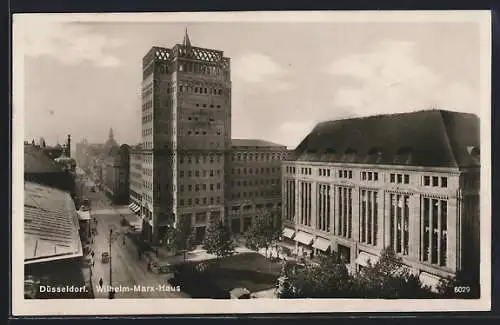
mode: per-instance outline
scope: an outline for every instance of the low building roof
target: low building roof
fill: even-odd
[[[232,147],[282,147],[286,148],[286,146],[275,143],[268,141],[257,139],[231,139],[231,143]]]
[[[401,165],[433,167],[474,167],[480,164],[479,155],[480,137],[479,130],[480,124],[479,119],[476,115],[442,110],[425,110],[416,112],[386,115],[380,115],[323,122],[316,125],[297,147],[290,160],[347,163]],[[476,148],[476,154],[469,148]]]
[[[24,222],[25,254],[24,260],[26,264],[36,263],[82,256],[82,247],[79,235],[78,217],[76,211],[73,201],[68,193],[57,189],[30,182],[25,182]]]
[[[61,167],[53,160],[48,157],[41,148],[36,147],[30,144],[26,144],[24,147],[24,173],[32,174],[43,173],[61,173],[62,171]]]

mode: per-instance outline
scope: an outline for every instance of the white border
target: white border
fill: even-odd
[[[84,14],[18,14],[13,17],[13,151],[12,187],[13,201],[12,236],[13,240],[12,261],[12,311],[14,316],[87,315],[208,314],[247,313],[358,312],[488,311],[491,307],[491,131],[491,16],[489,11],[459,11],[455,12],[435,11],[405,12],[401,11],[379,12],[374,11],[352,12],[317,12],[256,12],[206,13],[172,13],[168,14],[146,13],[141,14],[131,13],[107,14],[100,13]],[[367,301],[363,299],[307,299],[289,300],[267,299],[237,300],[147,299],[101,300],[23,300],[23,254],[24,250],[23,231],[23,189],[24,96],[23,92],[24,78],[24,54],[21,41],[23,33],[37,31],[29,27],[30,23],[39,21],[62,22],[199,22],[350,22],[468,22],[477,23],[480,29],[481,83],[481,157],[482,161],[481,182],[481,299],[475,300],[384,300],[378,299]]]

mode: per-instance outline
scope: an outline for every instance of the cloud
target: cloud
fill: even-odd
[[[294,88],[294,84],[286,80],[290,72],[281,66],[269,56],[255,52],[248,52],[243,55],[232,60],[232,76],[246,83],[254,85],[271,92],[278,92],[291,90]]]
[[[472,107],[475,101],[475,92],[463,81],[449,81],[416,60],[416,45],[411,42],[385,41],[378,44],[372,52],[352,55],[333,62],[327,67],[327,73],[337,76],[351,79],[351,85],[338,87],[335,92],[333,103],[334,107],[346,108],[358,115],[371,115],[381,113],[391,113],[424,109],[434,107],[453,110],[471,112],[477,111],[477,107]]]
[[[29,25],[29,31],[22,33],[22,38],[25,55],[34,57],[47,56],[52,58],[66,65],[75,65],[84,61],[91,62],[95,65],[102,67],[115,67],[121,65],[119,58],[111,53],[112,51],[118,49],[123,45],[123,41],[118,39],[112,39],[104,35],[98,34],[93,32],[85,26],[68,23],[38,22]]]

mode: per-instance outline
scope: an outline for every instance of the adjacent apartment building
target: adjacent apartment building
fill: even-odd
[[[231,140],[231,84],[230,61],[222,51],[193,46],[186,31],[183,42],[171,48],[152,47],[143,59],[142,104],[142,138],[141,149],[133,152],[134,179],[141,175],[142,190],[135,180],[130,200],[139,204],[143,221],[143,236],[152,241],[160,241],[165,230],[181,218],[189,220],[196,231],[198,241],[203,238],[209,218],[220,218],[231,226],[235,232],[242,232],[246,218],[255,214],[262,205],[277,208],[280,200],[280,183],[279,159],[283,158],[285,147],[258,140]],[[142,164],[137,163],[142,157]]]
[[[305,254],[316,254],[331,250],[337,252],[354,268],[358,269],[375,262],[384,247],[391,246],[411,270],[418,272],[423,283],[435,287],[439,278],[453,276],[460,271],[477,274],[479,266],[479,229],[480,153],[479,118],[475,115],[439,110],[429,110],[402,114],[384,115],[324,122],[317,125],[297,147],[293,158],[283,164],[282,198],[283,204],[282,217],[285,224],[284,236],[295,243],[298,251]]]

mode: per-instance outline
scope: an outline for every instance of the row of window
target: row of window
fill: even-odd
[[[231,172],[233,174],[239,174],[237,175],[244,174],[242,175],[251,174],[262,174],[277,173],[281,170],[280,169],[279,167],[265,167],[267,168],[262,167],[250,168],[252,167],[246,168],[233,168]]]
[[[186,86],[180,85],[179,88],[179,92],[182,93],[191,93],[200,94],[217,95],[221,95],[223,94],[223,90],[221,88],[201,87]]]
[[[153,102],[152,100],[148,100],[148,101],[143,102],[142,106],[142,110],[144,111],[152,108],[153,106]]]
[[[186,176],[187,177],[210,177],[221,176],[221,170],[215,170],[211,169],[212,170],[199,170],[191,171],[193,170],[183,171],[184,170],[179,171],[179,177],[182,178]]]
[[[319,176],[323,176],[330,177],[330,169],[327,169],[322,168],[318,169],[318,174]]]
[[[221,202],[221,198],[222,197],[218,196],[216,197],[212,197],[206,198],[208,197],[197,198],[191,199],[193,198],[184,199],[180,199],[179,202],[179,206],[183,207],[184,206],[190,207],[191,206],[195,205],[220,204]]]
[[[273,197],[281,195],[279,190],[267,190],[265,191],[252,191],[236,192],[231,194],[231,198],[234,199],[246,198],[261,197]]]
[[[153,131],[152,133],[153,129],[151,128],[143,128],[142,131],[142,136],[145,136],[152,135]]]
[[[233,187],[240,186],[244,187],[249,186],[266,185],[277,185],[280,183],[280,179],[259,179],[253,180],[249,179],[251,180],[233,181],[232,180],[232,185]]]
[[[434,198],[423,197],[420,203],[420,220],[419,231],[410,231],[412,224],[410,224],[410,196],[405,194],[389,193],[390,203],[387,214],[389,225],[389,242],[397,254],[405,256],[409,255],[410,234],[415,233],[419,235],[420,260],[433,265],[447,266],[447,219],[448,213],[447,200]],[[339,186],[335,186],[335,195],[332,207],[333,186],[318,184],[317,199],[312,198],[311,183],[305,182],[299,182],[299,191],[298,212],[295,208],[295,182],[287,180],[284,207],[285,205],[285,218],[310,227],[311,223],[311,207],[315,200],[317,205],[316,214],[316,228],[323,231],[332,232],[339,237],[352,238],[353,213],[353,193],[351,188]],[[380,231],[384,231],[379,224],[379,192],[372,190],[361,189],[359,195],[359,237],[356,238],[359,242],[374,246],[378,245]],[[332,228],[331,220],[335,221]]]
[[[214,136],[215,135],[219,136],[223,134],[222,133],[221,130],[217,130],[214,132],[207,133],[207,131],[205,130],[202,131],[198,129],[194,131],[192,130],[187,130],[186,134],[189,135],[210,135]]]
[[[264,209],[273,209],[275,206],[273,203],[268,203],[266,204],[244,205],[245,206],[235,205],[231,207],[231,211],[235,212],[242,211],[244,212],[257,211]],[[281,207],[281,203],[276,203],[276,208],[280,208]]]
[[[441,187],[446,188],[448,183],[447,181],[447,177],[429,176],[423,176],[423,186]],[[409,174],[391,173],[390,176],[390,183],[401,184],[410,184],[410,178]],[[362,171],[360,175],[361,175],[361,180],[366,181],[379,181],[379,172],[372,172]],[[338,177],[340,178],[353,179],[353,172],[350,170],[338,170]],[[318,171],[318,176],[323,176],[330,177],[330,169],[319,168]],[[311,175],[311,168],[300,168],[301,174]],[[286,166],[286,173],[295,173],[295,167]]]
[[[221,108],[221,105],[219,104],[216,105],[212,104],[209,105],[205,103],[204,104],[196,103],[195,106],[197,107],[201,107],[205,108],[209,107],[212,108],[216,107],[217,108]]]
[[[446,188],[448,183],[447,178],[448,177],[428,176],[427,175],[423,177],[423,184],[424,186],[441,187]]]
[[[352,179],[353,177],[353,172],[350,170],[339,170],[338,172],[338,176],[339,178]]]
[[[221,190],[221,186],[220,182],[215,184],[197,184],[191,185],[191,184],[184,186],[186,185],[179,185],[179,191],[184,193],[185,187],[188,192],[192,192],[192,191],[196,192],[203,191],[207,191],[207,188],[211,191],[217,190]]]
[[[224,70],[223,70],[219,67],[201,64],[199,63],[189,62],[185,62],[187,63],[180,63],[178,66],[179,71],[182,72],[187,72],[207,75],[210,76],[217,76],[222,75]]]
[[[208,161],[211,165],[212,164],[216,161],[218,163],[220,163],[222,159],[222,154],[218,154],[214,155],[213,154],[206,156],[207,155],[195,156],[185,156],[187,157],[181,156],[179,158],[179,163],[182,164],[186,163],[189,164],[201,164],[199,163],[207,164]]]
[[[150,122],[153,120],[153,115],[151,114],[145,114],[147,115],[143,115],[142,118],[142,124]]]
[[[407,174],[397,174],[391,173],[390,176],[390,183],[405,184],[409,184],[409,175]]]
[[[378,181],[378,176],[379,176],[378,172],[363,172],[365,171],[361,172],[361,178],[362,180],[373,181]]]
[[[281,160],[285,160],[286,158],[286,154],[284,153],[279,152],[275,153],[236,153],[232,155],[232,161],[262,161],[277,160],[275,159]]]

